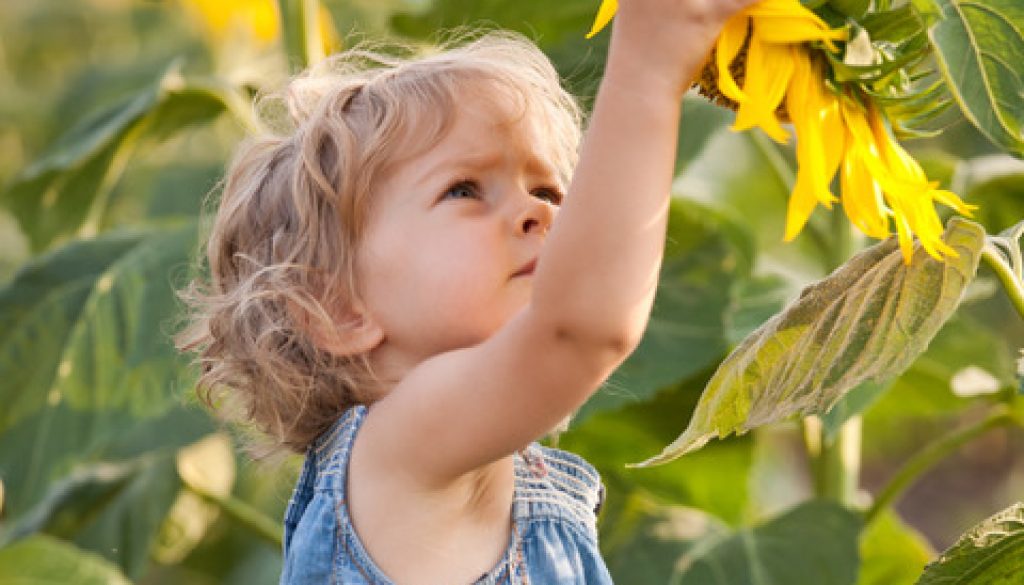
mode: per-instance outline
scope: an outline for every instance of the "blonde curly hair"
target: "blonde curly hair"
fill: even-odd
[[[210,280],[194,279],[177,294],[186,305],[185,326],[174,336],[177,349],[197,354],[192,363],[201,366],[195,391],[204,402],[228,420],[260,431],[268,453],[283,448],[300,453],[350,406],[371,402],[378,384],[365,355],[339,355],[323,350],[309,331],[332,331],[339,308],[358,297],[354,258],[364,230],[378,177],[440,140],[452,122],[467,83],[496,99],[513,99],[523,116],[535,116],[546,133],[550,159],[567,185],[576,162],[581,132],[581,111],[574,98],[562,88],[557,74],[546,56],[526,38],[509,32],[490,32],[475,37],[450,39],[441,50],[414,58],[364,45],[331,57],[292,79],[282,91],[258,99],[256,110],[266,129],[241,144],[230,164],[206,244]]]

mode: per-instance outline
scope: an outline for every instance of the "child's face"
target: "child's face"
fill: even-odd
[[[466,94],[461,97],[451,128],[436,145],[403,163],[380,181],[357,263],[357,275],[366,309],[383,331],[385,342],[413,363],[444,351],[473,345],[485,340],[528,303],[534,276],[521,270],[538,257],[547,231],[555,217],[563,188],[544,148],[543,135],[537,131],[535,119],[510,120],[510,106]]]

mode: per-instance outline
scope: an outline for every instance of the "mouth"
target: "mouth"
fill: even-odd
[[[529,275],[532,275],[535,269],[536,265],[536,259],[530,261],[524,265],[514,273],[512,274],[512,278]]]

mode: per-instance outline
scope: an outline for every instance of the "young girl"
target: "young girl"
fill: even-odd
[[[284,446],[307,455],[286,514],[283,583],[408,584],[495,583],[611,583],[597,544],[596,511],[603,493],[596,469],[577,456],[535,443],[580,406],[636,347],[647,323],[659,274],[682,96],[726,18],[752,0],[627,0],[615,20],[606,70],[577,164],[579,112],[544,55],[520,36],[493,33],[464,46],[408,62],[360,51],[346,53],[292,81],[282,97],[295,126],[285,133],[255,139],[240,150],[231,166],[207,248],[213,287],[185,293],[197,316],[178,347],[199,351],[205,399],[240,406],[240,414]]]

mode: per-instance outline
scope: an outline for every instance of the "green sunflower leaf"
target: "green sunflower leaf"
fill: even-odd
[[[131,582],[114,566],[95,554],[83,551],[66,542],[47,536],[37,535],[18,542],[11,546],[0,549],[0,582],[21,584],[74,583],[78,585],[127,585]]]
[[[927,566],[917,585],[951,585],[955,584],[986,585],[1017,583],[1024,571],[1024,504],[1018,502],[1009,508],[985,520],[967,532],[935,561]]]
[[[859,515],[835,503],[822,500],[811,500],[764,524],[739,530],[726,538],[691,548],[678,562],[677,576],[670,582],[682,585],[736,584],[763,585],[855,585],[858,569],[858,539],[862,526]]]
[[[965,289],[975,276],[985,240],[985,230],[974,222],[952,218],[942,239],[960,255],[939,263],[918,246],[909,266],[904,263],[894,237],[867,249],[824,279],[804,289],[798,299],[747,337],[722,363],[705,388],[687,430],[659,454],[638,466],[664,463],[703,446],[710,438],[744,433],[749,429],[797,415],[824,415],[852,388],[869,380],[880,384],[904,371],[922,353],[957,307]]]
[[[912,5],[929,25],[928,34],[934,48],[938,67],[966,118],[994,143],[1019,157],[1024,157],[1024,79],[1019,64],[1024,61],[1024,4],[1017,0],[913,0]]]

